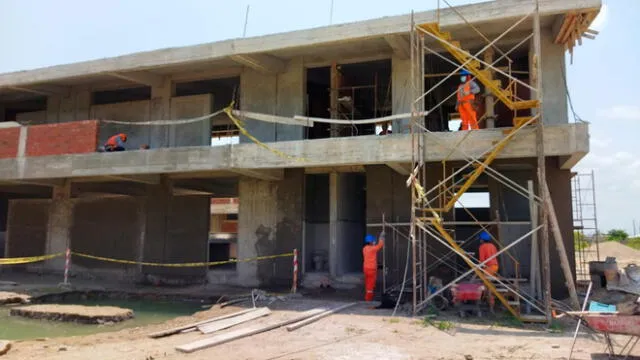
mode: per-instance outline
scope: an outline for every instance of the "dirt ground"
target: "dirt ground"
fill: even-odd
[[[629,264],[634,263],[640,265],[640,251],[634,249],[618,242],[612,241],[598,243],[600,259],[602,262],[608,257],[615,257],[618,264],[618,268],[622,269]],[[587,249],[587,261],[596,261],[596,247],[593,245]]]
[[[496,319],[468,320],[464,323],[455,317],[435,321],[436,326],[425,324],[422,319],[405,317],[391,318],[389,310],[374,310],[363,304],[347,310],[343,313],[335,314],[291,333],[282,328],[188,354],[180,353],[175,350],[176,346],[215,335],[202,335],[196,332],[186,333],[159,339],[151,339],[146,336],[150,333],[241,310],[237,307],[215,308],[186,317],[181,317],[161,324],[79,337],[33,340],[16,342],[3,360],[56,359],[111,359],[115,360],[132,359],[146,360],[157,359],[399,359],[464,359],[467,354],[473,359],[567,359],[570,351],[573,325],[567,323],[561,332],[551,332],[540,326],[511,327],[509,322]],[[274,311],[271,315],[221,332],[222,333],[262,323],[271,323],[294,316],[301,311],[316,307],[337,306],[338,302],[330,302],[305,298],[274,302],[270,307]],[[581,332],[574,353],[574,359],[593,359],[591,354],[604,352],[604,342]]]

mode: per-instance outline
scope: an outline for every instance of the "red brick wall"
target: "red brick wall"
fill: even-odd
[[[8,128],[0,129],[0,158],[15,158],[18,153],[19,142],[20,132],[20,127],[14,127]]]
[[[98,145],[98,121],[94,120],[79,121],[53,124],[33,125],[28,128],[26,152],[26,156],[40,156],[70,154],[87,153],[96,152]]]

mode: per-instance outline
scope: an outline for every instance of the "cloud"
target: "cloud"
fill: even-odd
[[[604,109],[599,109],[596,111],[596,115],[603,118],[614,120],[636,120],[640,121],[640,106],[636,105],[617,105]]]
[[[591,25],[590,28],[597,31],[602,31],[608,22],[608,6],[605,4],[603,4],[599,13],[594,20]]]

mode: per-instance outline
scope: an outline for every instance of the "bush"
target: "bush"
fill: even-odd
[[[623,230],[619,229],[613,229],[608,232],[606,237],[607,241],[616,241],[621,242],[627,240],[629,236],[627,232]]]

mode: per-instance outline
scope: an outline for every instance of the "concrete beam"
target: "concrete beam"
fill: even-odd
[[[73,183],[71,190],[74,197],[77,197],[84,193],[92,193],[111,194],[133,196],[145,196],[148,191],[146,185],[142,184],[127,182],[107,182],[103,183]]]
[[[173,183],[174,189],[194,191],[200,193],[216,195],[216,197],[234,197],[238,195],[238,185],[236,181],[220,181],[209,179],[193,179],[189,180],[175,180]]]
[[[12,181],[59,178],[73,178],[74,182],[86,177],[122,175],[163,174],[177,175],[190,173],[217,172],[223,177],[230,172],[250,177],[273,180],[282,180],[282,168],[332,167],[411,162],[411,134],[395,134],[391,136],[365,136],[279,142],[268,144],[274,149],[291,157],[280,156],[253,143],[241,144],[230,147],[199,147],[167,148],[106,154],[96,153],[0,160],[0,181]],[[468,136],[463,132],[425,133],[425,162],[438,162],[448,157],[449,161],[465,160],[457,150],[449,157],[450,149],[457,147],[471,155],[479,156],[503,137],[502,128],[472,131]],[[588,152],[588,124],[545,125],[545,152],[548,157],[578,155]],[[534,129],[522,129],[499,155],[498,159],[536,158]]]
[[[114,175],[106,176],[104,180],[124,181],[137,183],[154,185],[156,184],[160,184],[161,180],[161,176],[158,174],[153,174],[149,175]]]
[[[126,80],[134,83],[148,86],[153,87],[162,87],[164,82],[164,76],[155,74],[149,72],[141,71],[136,72],[125,73],[119,72],[112,72],[108,73],[108,75],[124,80]]]
[[[35,180],[30,180],[16,181],[15,184],[18,185],[24,184],[25,185],[30,185],[44,187],[51,187],[62,186],[66,183],[64,179],[37,179]]]
[[[283,72],[286,68],[287,64],[286,62],[276,57],[268,55],[260,54],[242,55],[232,55],[231,59],[243,65],[265,74],[275,74]]]
[[[263,180],[274,181],[278,181],[283,179],[284,173],[283,169],[256,170],[244,168],[234,168],[230,170],[240,175],[257,179]]]
[[[411,163],[406,163],[390,162],[385,164],[387,165],[387,166],[402,175],[403,175],[407,176],[411,174],[412,168]]]
[[[411,54],[411,48],[410,41],[403,35],[387,35],[383,37],[389,45],[393,50],[394,54],[400,59],[405,60],[410,58]]]
[[[5,88],[17,91],[38,95],[45,96],[52,96],[56,95],[65,96],[69,96],[71,89],[68,87],[59,86],[51,85],[38,85],[34,87],[16,86],[8,86]]]
[[[138,53],[117,57],[49,67],[35,70],[16,72],[0,75],[0,87],[9,85],[16,86],[115,72],[131,72],[169,66],[225,59],[234,55],[251,54],[275,52],[279,50],[303,47],[314,48],[326,44],[356,42],[387,35],[405,34],[409,32],[410,15],[406,14],[364,21],[263,36],[235,39],[192,46],[163,49]],[[533,9],[533,4],[517,0],[502,0],[455,7],[456,10],[464,15],[467,21],[480,27],[487,24],[499,25],[526,15]],[[542,17],[559,15],[570,11],[583,12],[600,9],[602,0],[542,0],[540,4],[540,13]],[[440,10],[440,25],[445,28],[466,26],[464,22],[452,9],[444,8]],[[437,20],[436,10],[414,13],[416,23],[433,22]]]

